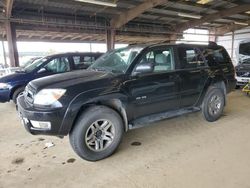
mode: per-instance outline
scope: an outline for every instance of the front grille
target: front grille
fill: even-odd
[[[242,77],[250,77],[250,72],[244,71],[245,72],[241,71],[237,71],[236,74],[237,76]]]

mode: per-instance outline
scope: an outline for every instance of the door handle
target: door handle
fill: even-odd
[[[197,73],[202,71],[200,70],[196,70],[192,71],[189,72],[193,73]]]

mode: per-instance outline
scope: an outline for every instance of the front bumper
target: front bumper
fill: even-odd
[[[8,89],[3,89],[5,90],[0,90],[0,102],[2,103],[11,101],[10,100],[10,90]]]
[[[32,134],[36,135],[40,134],[45,135],[64,136],[59,133],[62,122],[63,117],[65,112],[63,109],[57,109],[53,110],[45,109],[47,110],[40,109],[36,109],[32,106],[31,106],[24,101],[24,97],[22,94],[17,100],[17,110],[21,119],[21,121],[27,131]],[[43,129],[37,128],[33,126],[31,121],[42,122],[50,122],[51,126],[51,129]]]
[[[250,77],[236,77],[237,81],[237,85],[239,86],[243,86],[247,84],[249,81],[250,83]]]

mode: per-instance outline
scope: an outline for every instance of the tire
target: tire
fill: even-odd
[[[70,142],[73,149],[80,157],[86,160],[91,161],[97,161],[105,158],[113,154],[118,147],[121,141],[124,132],[124,128],[122,120],[119,114],[113,110],[104,106],[95,106],[91,107],[81,114],[77,120],[72,130],[69,135]],[[103,130],[110,126],[107,131]],[[102,149],[101,144],[103,147]]]
[[[203,101],[202,108],[202,113],[205,119],[209,122],[213,122],[219,119],[221,116],[223,112],[225,104],[225,97],[222,89],[217,88],[213,87],[210,87],[207,92]]]
[[[235,89],[240,89],[240,87],[241,86],[237,85],[236,84]]]
[[[21,88],[16,89],[13,94],[12,97],[13,102],[16,104],[17,103],[17,99],[19,95],[23,92],[24,92],[25,87],[24,89],[24,87],[19,87]]]

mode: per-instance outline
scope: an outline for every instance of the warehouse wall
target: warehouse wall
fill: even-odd
[[[239,42],[246,40],[250,40],[250,27],[248,27],[248,28],[236,31],[235,30],[234,39],[234,46],[232,50],[232,33],[229,33],[224,36],[220,37],[217,38],[217,43],[220,45],[224,46],[228,52],[232,59],[235,65],[238,63],[237,58],[237,51],[239,44]]]

